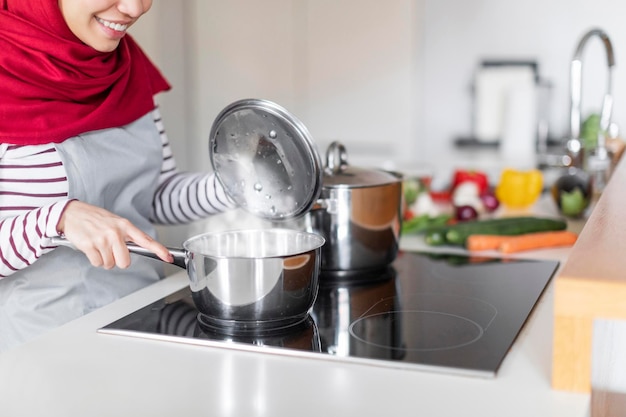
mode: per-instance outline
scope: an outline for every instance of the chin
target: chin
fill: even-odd
[[[96,50],[100,52],[106,53],[107,52],[112,52],[117,49],[119,45],[119,41],[115,42],[109,42],[97,44],[91,44],[90,46]]]

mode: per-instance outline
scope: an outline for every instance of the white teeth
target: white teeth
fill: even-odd
[[[105,26],[111,29],[118,31],[124,31],[127,29],[128,25],[124,25],[104,20],[100,18],[96,17],[96,20]]]

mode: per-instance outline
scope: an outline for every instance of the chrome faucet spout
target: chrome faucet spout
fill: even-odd
[[[571,165],[579,168],[583,168],[583,157],[584,151],[582,142],[580,137],[581,121],[582,72],[583,63],[582,56],[585,47],[589,39],[593,37],[599,37],[604,45],[606,52],[608,73],[606,90],[602,105],[600,123],[600,132],[596,148],[598,156],[606,154],[606,142],[605,133],[610,126],[613,103],[612,90],[612,72],[615,62],[613,47],[608,35],[602,30],[597,28],[589,31],[583,35],[578,44],[570,68],[570,90],[571,94],[570,119],[570,136],[565,147],[571,160]]]

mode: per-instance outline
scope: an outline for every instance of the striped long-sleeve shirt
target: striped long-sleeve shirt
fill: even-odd
[[[42,255],[54,249],[48,238],[59,235],[56,228],[65,207],[69,203],[67,178],[60,156],[53,145],[20,146],[0,144],[0,279],[32,264]],[[190,173],[178,170],[164,129],[159,111],[155,108],[154,120],[160,133],[163,149],[163,162],[153,203],[154,209],[152,221],[158,224],[180,224],[196,220],[232,208],[233,204],[226,195],[221,185],[212,174]]]

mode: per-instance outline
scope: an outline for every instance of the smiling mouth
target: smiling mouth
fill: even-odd
[[[110,29],[120,32],[125,32],[129,25],[125,24],[121,24],[105,20],[98,17],[95,17],[96,21],[97,21],[104,26]]]

